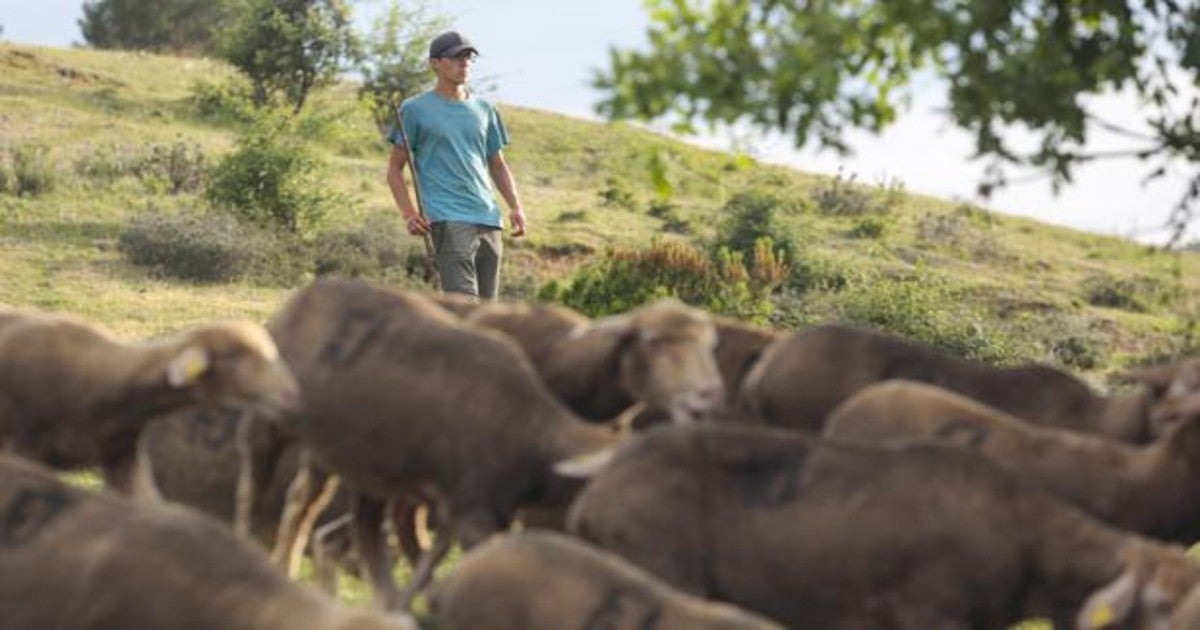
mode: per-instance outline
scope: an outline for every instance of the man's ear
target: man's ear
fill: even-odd
[[[208,369],[210,365],[210,359],[206,350],[195,346],[188,346],[172,359],[167,367],[166,374],[168,383],[171,387],[180,388],[194,384]]]

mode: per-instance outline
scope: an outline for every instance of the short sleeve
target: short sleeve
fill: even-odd
[[[399,121],[403,126],[403,135],[398,124],[394,121],[391,125],[387,140],[393,145],[406,147],[405,137],[411,141],[415,136],[415,123],[413,119],[416,113],[409,107],[407,101],[397,109],[397,117]]]
[[[489,118],[487,131],[486,144],[486,154],[489,159],[509,143],[508,135],[499,112],[494,107],[488,106],[488,112]]]

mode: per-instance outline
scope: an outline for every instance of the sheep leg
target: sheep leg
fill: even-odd
[[[418,530],[419,526],[417,517],[420,504],[416,496],[402,495],[394,499],[393,522],[396,530],[397,540],[401,551],[411,566],[415,566],[419,560],[425,547],[420,539]]]
[[[440,564],[447,554],[454,538],[451,534],[454,528],[445,526],[453,522],[445,502],[435,498],[430,498],[429,507],[440,525],[438,532],[431,547],[422,553],[419,561],[415,564],[410,581],[399,596],[400,610],[408,611],[415,596],[431,581],[434,569]]]
[[[235,514],[233,528],[238,537],[250,538],[255,502],[258,496],[258,486],[262,482],[255,473],[255,459],[251,439],[251,419],[247,414],[243,414],[236,429],[236,446],[239,462],[235,501]]]
[[[329,475],[324,478],[323,483],[318,485],[322,490],[310,501],[299,522],[293,542],[288,554],[288,567],[289,575],[298,575],[305,548],[308,546],[311,534],[320,516],[330,504],[340,484],[340,477]]]
[[[330,522],[313,531],[311,546],[315,581],[323,590],[332,595],[336,594],[339,561],[348,553],[343,544],[349,529],[353,523],[353,514],[346,514]]]
[[[337,477],[331,476],[326,479],[321,492],[315,494],[312,489],[317,486],[318,480],[313,468],[310,452],[302,448],[296,475],[289,486],[283,511],[279,523],[274,547],[272,551],[272,561],[291,577],[296,577],[305,545],[318,516],[327,506],[337,488],[338,482]]]
[[[386,501],[359,494],[354,497],[353,505],[354,527],[354,541],[364,575],[372,585],[376,601],[381,602],[384,608],[390,610],[403,610],[392,574],[392,565],[382,532],[382,528],[387,506]]]

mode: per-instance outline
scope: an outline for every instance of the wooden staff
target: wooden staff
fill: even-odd
[[[408,163],[412,176],[416,210],[419,217],[425,217],[421,195],[415,154],[405,132],[400,113],[400,108],[396,107],[396,114],[397,125],[408,156]],[[435,290],[441,290],[440,277],[437,272],[435,261],[436,253],[430,231],[426,231],[422,235],[426,256],[424,260],[427,278],[431,280]]]

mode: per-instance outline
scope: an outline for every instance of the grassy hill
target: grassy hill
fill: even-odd
[[[1121,239],[1095,235],[998,214],[969,205],[907,193],[894,183],[864,184],[813,175],[698,148],[624,125],[606,125],[500,104],[514,142],[507,152],[531,218],[531,235],[508,243],[505,277],[507,295],[528,298],[549,280],[569,280],[578,269],[601,259],[610,248],[644,248],[666,230],[664,238],[703,245],[720,236],[729,200],[749,189],[781,199],[777,236],[793,242],[792,278],[772,299],[770,322],[786,327],[835,318],[940,335],[948,328],[1021,349],[998,357],[1044,359],[1099,376],[1130,364],[1194,350],[1198,255],[1163,253]],[[0,304],[66,311],[100,321],[125,337],[153,335],[219,316],[264,319],[280,304],[289,287],[245,281],[209,284],[173,280],[124,259],[115,244],[131,218],[147,212],[168,213],[204,205],[195,190],[173,195],[161,180],[138,175],[132,165],[161,149],[187,146],[190,155],[210,166],[230,151],[246,124],[213,112],[199,96],[216,94],[234,75],[228,66],[208,60],[0,44],[0,165],[13,171],[19,158],[44,147],[45,168],[58,184],[44,194],[0,194]],[[369,217],[395,213],[384,179],[387,148],[364,110],[354,102],[352,86],[341,86],[318,96],[301,124],[305,136],[332,167],[326,185],[348,200],[330,219],[329,229],[359,229]],[[657,198],[649,164],[658,159],[674,187],[669,202]]]

